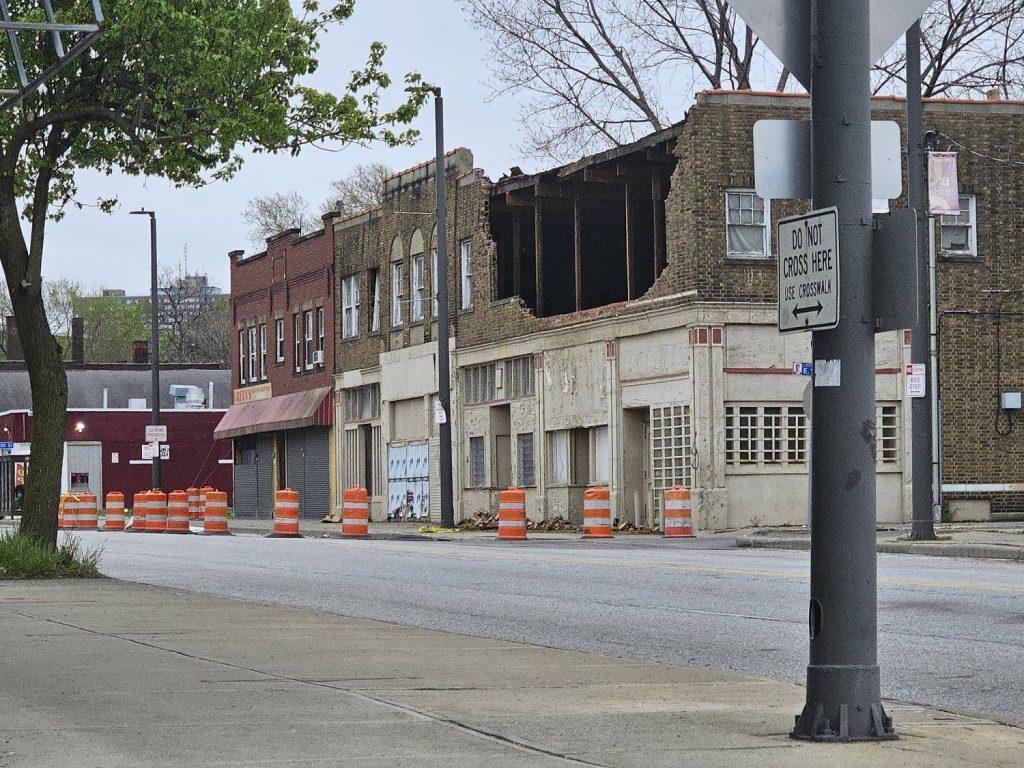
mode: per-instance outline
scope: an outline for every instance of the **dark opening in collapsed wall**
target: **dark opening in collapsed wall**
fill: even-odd
[[[519,297],[540,317],[564,314],[642,297],[666,265],[665,201],[676,162],[674,152],[677,126],[630,145],[613,149],[552,171],[529,176],[520,174],[501,179],[493,186],[490,210],[490,230],[497,247],[497,298]]]

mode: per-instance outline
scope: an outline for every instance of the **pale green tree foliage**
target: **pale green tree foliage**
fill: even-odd
[[[307,87],[302,80],[317,68],[318,39],[325,28],[349,18],[354,0],[321,7],[315,0],[305,0],[297,16],[288,0],[101,0],[108,26],[94,49],[48,81],[46,87],[0,117],[0,257],[26,355],[33,396],[34,428],[31,471],[27,483],[22,532],[51,545],[55,543],[67,390],[60,348],[46,319],[41,278],[46,222],[76,197],[78,170],[85,169],[164,177],[179,185],[199,185],[230,176],[241,166],[241,150],[298,152],[304,145],[330,137],[342,142],[408,142],[413,136],[405,127],[423,104],[425,92],[415,89],[391,110],[382,105],[383,90],[391,84],[383,68],[384,46],[372,44],[366,65],[330,94]],[[90,6],[79,0],[53,3],[60,21],[86,21]],[[52,47],[24,46],[29,73],[39,73],[53,61]],[[8,3],[19,21],[42,19],[42,11],[28,1]],[[27,240],[20,223],[23,216],[28,220]],[[406,76],[410,86],[418,85],[418,76]]]

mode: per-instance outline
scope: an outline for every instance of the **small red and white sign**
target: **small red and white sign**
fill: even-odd
[[[925,365],[921,364],[908,364],[906,367],[906,396],[912,398],[921,398],[926,396],[926,384]]]

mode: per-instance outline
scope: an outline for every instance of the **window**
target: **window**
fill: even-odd
[[[460,305],[462,310],[469,310],[473,308],[473,276],[471,254],[472,256],[471,240],[467,239],[460,242],[461,289],[461,303]]]
[[[591,464],[592,468],[590,482],[605,485],[609,483],[610,473],[609,434],[607,425],[592,428],[591,450],[593,455]]]
[[[976,198],[972,195],[959,195],[960,215],[940,215],[941,241],[941,250],[943,255],[956,256],[976,256],[978,252],[976,241]]]
[[[549,467],[548,476],[550,484],[563,486],[568,484],[569,472],[569,434],[566,429],[549,433]]]
[[[534,395],[534,361],[532,356],[525,356],[508,360],[505,365],[510,380],[509,385],[509,397],[514,398]]]
[[[358,322],[360,303],[358,276],[354,275],[343,279],[342,284],[342,307],[343,311],[342,324],[342,338],[352,338],[358,335]]]
[[[345,391],[345,415],[346,421],[362,421],[380,418],[380,385],[375,383],[351,389]]]
[[[470,437],[469,441],[470,481],[470,487],[478,488],[484,486],[486,481],[485,449],[484,444],[484,439],[481,435],[480,437]]]
[[[410,319],[414,322],[422,320],[424,316],[424,276],[425,258],[423,254],[412,256],[411,286],[412,306]]]
[[[768,228],[767,223],[770,217],[768,203],[751,190],[731,190],[726,192],[727,244],[727,256],[737,258],[764,258],[770,256]]]
[[[369,284],[371,291],[371,298],[369,324],[369,329],[372,334],[380,330],[380,269],[371,269],[369,273]]]
[[[296,313],[293,317],[293,341],[294,343],[293,356],[294,371],[299,373],[302,369],[302,316]]]
[[[530,487],[535,485],[534,457],[533,443],[534,433],[522,433],[517,435],[517,451],[518,485],[521,487]]]
[[[464,402],[468,404],[492,401],[497,399],[497,363],[490,363],[464,369],[463,378],[465,390],[464,395]]]
[[[304,366],[307,371],[313,369],[314,334],[313,311],[309,309],[303,313],[304,325]]]
[[[257,328],[255,326],[248,328],[248,378],[251,383],[257,381]]]
[[[260,379],[265,381],[267,378],[267,330],[265,324],[260,324],[259,329],[260,357]]]
[[[730,467],[755,467],[797,465],[805,465],[807,458],[807,425],[802,406],[728,405],[726,409],[726,465]]]
[[[894,404],[877,404],[876,409],[876,459],[878,465],[892,468],[899,464],[898,406]]]
[[[317,307],[317,318],[318,338],[317,347],[318,351],[322,352],[324,351],[325,331],[325,311],[323,307]]]
[[[283,318],[278,318],[275,322],[276,350],[276,363],[282,363],[285,359],[285,331]]]
[[[692,488],[693,482],[691,459],[692,441],[690,410],[689,406],[671,405],[673,406],[652,407],[650,411],[651,465],[652,486],[655,492],[655,508],[660,514],[662,507],[664,492],[676,485]]]
[[[405,279],[403,263],[399,262],[392,265],[392,326],[401,326],[403,323],[404,287]]]
[[[245,364],[246,360],[245,355],[245,331],[241,330],[239,333],[238,356],[239,385],[244,385],[246,380],[245,371]]]
[[[431,278],[432,300],[432,317],[437,319],[438,313],[438,304],[437,300],[438,290],[438,271],[437,250],[436,247],[432,250],[431,257]]]

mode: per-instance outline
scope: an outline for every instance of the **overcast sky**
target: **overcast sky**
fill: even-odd
[[[258,155],[249,158],[241,172],[230,182],[215,182],[201,189],[175,189],[161,178],[142,179],[82,172],[79,199],[89,203],[101,197],[118,196],[121,208],[109,216],[93,208],[69,209],[63,221],[48,224],[43,270],[45,278],[66,277],[79,280],[86,288],[124,288],[130,293],[149,292],[149,246],[148,219],[127,213],[142,207],[156,211],[160,265],[178,264],[187,250],[188,271],[205,271],[214,283],[227,290],[229,286],[228,252],[237,248],[253,252],[241,214],[250,197],[298,189],[316,211],[328,195],[330,182],[347,174],[355,165],[375,160],[399,170],[433,158],[433,105],[430,101],[415,125],[423,134],[417,146],[400,149],[349,147],[335,153],[308,148],[299,157]],[[346,82],[351,71],[364,63],[371,41],[379,40],[387,44],[386,69],[399,82],[406,71],[414,70],[443,88],[446,147],[466,146],[474,151],[475,164],[495,179],[513,165],[531,168],[516,149],[520,142],[517,102],[510,97],[487,103],[485,48],[455,0],[357,0],[354,16],[323,39],[319,71],[310,84],[325,90]]]

